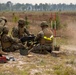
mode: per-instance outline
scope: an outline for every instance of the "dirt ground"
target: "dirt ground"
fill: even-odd
[[[75,50],[73,48],[72,50],[73,46],[70,50],[69,45],[68,47],[66,46],[62,46],[60,51],[58,52],[54,51],[50,54],[51,53],[43,54],[39,54],[30,52],[32,53],[28,53],[30,54],[28,56],[24,56],[20,55],[19,51],[13,53],[9,53],[9,54],[5,56],[12,57],[16,60],[15,61],[11,60],[6,63],[2,64],[0,64],[0,75],[59,75],[57,74],[64,75],[72,75],[72,74],[76,75],[76,71],[75,73],[76,69],[76,47]]]
[[[53,51],[50,55],[50,53],[43,54],[30,52],[28,56],[24,56],[20,55],[20,52],[19,51],[11,53],[7,53],[9,54],[5,56],[10,57],[12,57],[16,60],[14,61],[11,60],[6,63],[0,63],[0,75],[76,75],[76,38],[75,40],[76,36],[76,32],[75,34],[76,30],[76,17],[74,16],[76,13],[62,13],[60,17],[62,25],[63,24],[67,24],[67,28],[63,29],[60,33],[60,35],[67,36],[69,37],[64,39],[66,40],[62,40],[64,38],[58,38],[61,40],[60,43],[59,42],[60,47],[60,51]],[[29,30],[30,32],[35,34],[36,35],[40,29],[39,25],[42,20],[47,20],[45,19],[49,18],[50,13],[45,14],[47,13],[42,14],[44,13],[40,14],[36,13],[33,15],[34,14],[29,15],[31,14],[27,14],[29,18],[29,21],[31,21],[30,23]],[[11,32],[12,27],[18,24],[11,21],[12,14],[11,16],[11,14],[9,15],[5,15],[8,13],[6,13],[3,15],[7,17],[9,22],[8,23],[9,28]],[[25,16],[22,14],[19,15],[18,13],[18,15],[21,17]],[[44,18],[44,19],[42,18],[43,16]]]

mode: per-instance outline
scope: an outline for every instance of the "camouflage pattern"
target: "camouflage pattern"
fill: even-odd
[[[12,32],[12,36],[16,38],[20,38],[19,39],[22,37],[30,35],[29,32],[25,27],[25,21],[22,19],[21,18],[18,22],[18,27],[13,27]]]
[[[49,51],[51,54],[52,50],[52,47],[53,49],[52,44],[37,44],[36,47],[35,45],[31,51],[41,52],[45,50],[45,51]]]
[[[0,25],[3,26],[4,26],[7,21],[8,20],[4,17],[0,17]]]
[[[5,25],[7,21],[8,20],[4,17],[1,17],[0,20],[0,35],[1,33],[2,32],[3,28]]]
[[[3,29],[7,22],[7,19],[4,17],[0,17],[0,38],[1,40],[1,35],[3,31]],[[1,46],[1,41],[0,43],[0,48]]]
[[[40,25],[41,27],[48,26],[47,22],[45,21],[43,21]]]
[[[39,50],[40,48],[41,50],[47,50],[51,52],[52,46],[53,46],[53,40],[50,41],[49,40],[46,40],[44,39],[44,36],[49,37],[50,38],[51,35],[53,35],[53,34],[51,30],[48,26],[44,28],[42,28],[42,30],[37,35],[36,39],[39,42],[39,45],[37,45],[36,47],[34,47],[34,49]],[[40,27],[46,26],[47,24],[43,24],[43,26]],[[41,23],[42,24],[42,23]]]
[[[8,36],[8,31],[9,31],[7,27],[4,27],[3,32],[3,34],[1,36],[1,40],[2,50],[6,52],[12,52],[16,50],[24,48],[25,47],[21,44],[23,43],[19,43],[19,41],[17,41],[14,39]]]
[[[18,22],[19,25],[25,25],[25,20],[22,18],[20,18]]]
[[[23,28],[14,27],[12,30],[12,36],[15,38],[19,38],[20,39],[22,37],[30,35],[26,28],[25,27]]]

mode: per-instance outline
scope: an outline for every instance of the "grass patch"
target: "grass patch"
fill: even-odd
[[[67,67],[66,65],[66,67],[61,65],[58,65],[54,67],[54,73],[57,75],[76,75],[76,71],[71,67]]]

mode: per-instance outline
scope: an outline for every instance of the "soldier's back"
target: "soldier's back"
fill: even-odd
[[[16,38],[18,38],[19,34],[18,36],[18,27],[16,26],[17,27],[13,27],[12,30],[12,36]]]

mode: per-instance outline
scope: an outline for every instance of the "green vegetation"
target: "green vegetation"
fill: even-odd
[[[61,27],[60,19],[59,14],[60,13],[56,13],[56,29],[60,29]],[[54,24],[54,26],[55,26],[55,25]]]
[[[62,65],[58,65],[54,67],[54,71],[56,75],[76,75],[76,71],[71,67],[65,66],[64,68]]]
[[[26,28],[28,28],[29,20],[28,22],[28,18],[29,17],[25,16],[25,20]]]
[[[17,23],[19,19],[19,17],[14,14],[16,13],[13,13],[13,22]]]

